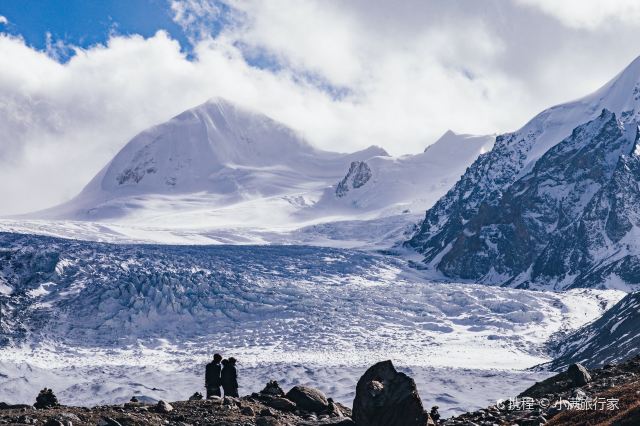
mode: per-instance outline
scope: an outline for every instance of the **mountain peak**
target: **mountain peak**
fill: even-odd
[[[473,162],[473,158],[477,157],[478,153],[482,154],[491,150],[495,140],[495,135],[484,135],[480,136],[465,134],[458,134],[449,129],[438,139],[432,144],[425,148],[424,153],[428,153],[433,159],[437,158],[443,161],[451,161],[452,158],[469,157]]]
[[[553,109],[531,121],[526,133],[521,131],[500,137],[492,153],[478,159],[451,191],[428,212],[420,230],[409,243],[425,255],[425,260],[450,277],[478,280],[494,284],[536,286],[557,285],[561,288],[577,283],[590,286],[603,282],[602,278],[588,275],[607,256],[606,268],[616,262],[611,253],[625,253],[623,238],[635,238],[634,221],[629,218],[637,218],[637,160],[629,159],[637,140],[637,123],[619,120],[616,111],[603,107],[593,112],[592,119],[577,126],[563,139],[532,159],[530,149],[540,147],[540,138],[549,137],[548,130],[566,123],[555,123],[551,118]],[[620,275],[625,265],[615,265],[607,273]],[[638,282],[633,276],[629,282]]]
[[[330,152],[317,149],[291,128],[258,112],[235,104],[220,97],[211,99],[135,136],[83,190],[77,197],[65,204],[36,214],[40,217],[104,219],[124,216],[127,211],[139,209],[144,203],[139,200],[161,197],[178,197],[198,194],[209,209],[257,198],[324,189],[343,176],[344,170],[353,161],[389,155],[384,149],[375,146],[350,154]]]

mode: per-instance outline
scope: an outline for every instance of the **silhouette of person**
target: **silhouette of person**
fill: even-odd
[[[238,397],[238,385],[237,380],[236,359],[231,356],[230,358],[222,361],[223,366],[221,378],[222,378],[222,385],[224,392],[224,397]]]
[[[435,423],[436,425],[439,424],[440,417],[439,410],[438,412],[439,408],[438,406],[433,406],[431,409],[430,415],[432,419]]]
[[[221,396],[220,386],[222,385],[221,378],[221,366],[222,356],[219,354],[215,354],[212,362],[211,362],[206,365],[205,378],[206,396],[208,400],[212,396]]]

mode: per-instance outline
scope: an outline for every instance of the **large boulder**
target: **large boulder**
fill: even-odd
[[[295,403],[298,409],[313,412],[325,412],[329,407],[329,403],[327,398],[320,390],[305,386],[294,386],[286,395],[287,398]]]
[[[567,374],[574,386],[583,386],[587,384],[591,381],[591,376],[585,367],[578,363],[577,364],[573,364],[568,367]]]
[[[358,426],[426,426],[432,423],[427,412],[423,408],[414,380],[405,374],[397,371],[390,360],[375,364],[369,368],[359,380],[357,384],[355,398],[353,404],[353,419]]]

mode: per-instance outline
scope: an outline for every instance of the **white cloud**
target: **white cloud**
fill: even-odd
[[[7,18],[5,16],[1,15],[0,16],[0,25],[7,25],[9,22]]]
[[[198,0],[171,2],[175,20],[187,29],[195,44],[193,61],[186,58],[177,42],[161,32],[150,38],[113,36],[107,45],[83,49],[51,43],[47,52],[37,52],[18,38],[0,35],[0,58],[11,58],[0,69],[0,214],[18,213],[50,206],[73,196],[136,133],[217,95],[263,112],[302,132],[317,147],[335,150],[356,150],[376,143],[395,154],[421,151],[449,128],[459,132],[490,133],[514,130],[542,108],[593,91],[636,56],[632,44],[611,42],[633,35],[637,27],[614,34],[577,32],[538,12],[503,2],[427,2],[343,1],[232,0],[232,23],[214,39],[206,36],[212,21],[220,12],[219,4]],[[76,49],[76,55],[64,65],[54,59],[61,49]],[[248,65],[245,57],[277,63],[262,70]],[[326,85],[343,90],[335,97]]]
[[[220,7],[214,1],[206,0],[169,0],[170,8],[173,14],[173,19],[189,36],[193,43],[194,42],[206,35],[209,31],[209,27],[220,17],[221,13]]]
[[[566,25],[571,27],[591,29],[592,30],[607,24],[626,23],[636,23],[640,18],[640,3],[636,0],[610,0],[606,1],[598,0],[517,0],[524,4],[539,8],[542,11],[556,18]]]

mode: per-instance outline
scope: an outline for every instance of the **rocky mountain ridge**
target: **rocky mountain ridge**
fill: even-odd
[[[554,340],[550,345],[551,352],[556,354],[555,360],[544,366],[555,371],[563,368],[572,363],[580,363],[590,368],[601,367],[605,365],[620,362],[630,357],[640,355],[640,295],[640,291],[629,294],[608,310],[597,320],[584,326],[568,335]]]
[[[538,115],[519,131],[497,137],[494,150],[480,156],[450,191],[428,210],[420,229],[407,244],[423,254],[425,262],[449,277],[524,288],[531,287],[560,289],[583,287],[631,288],[640,283],[639,252],[634,244],[639,215],[635,207],[640,179],[637,164],[637,117],[640,110],[640,58],[600,91],[578,101],[552,108]],[[595,114],[593,109],[604,105],[614,109],[604,107]]]

